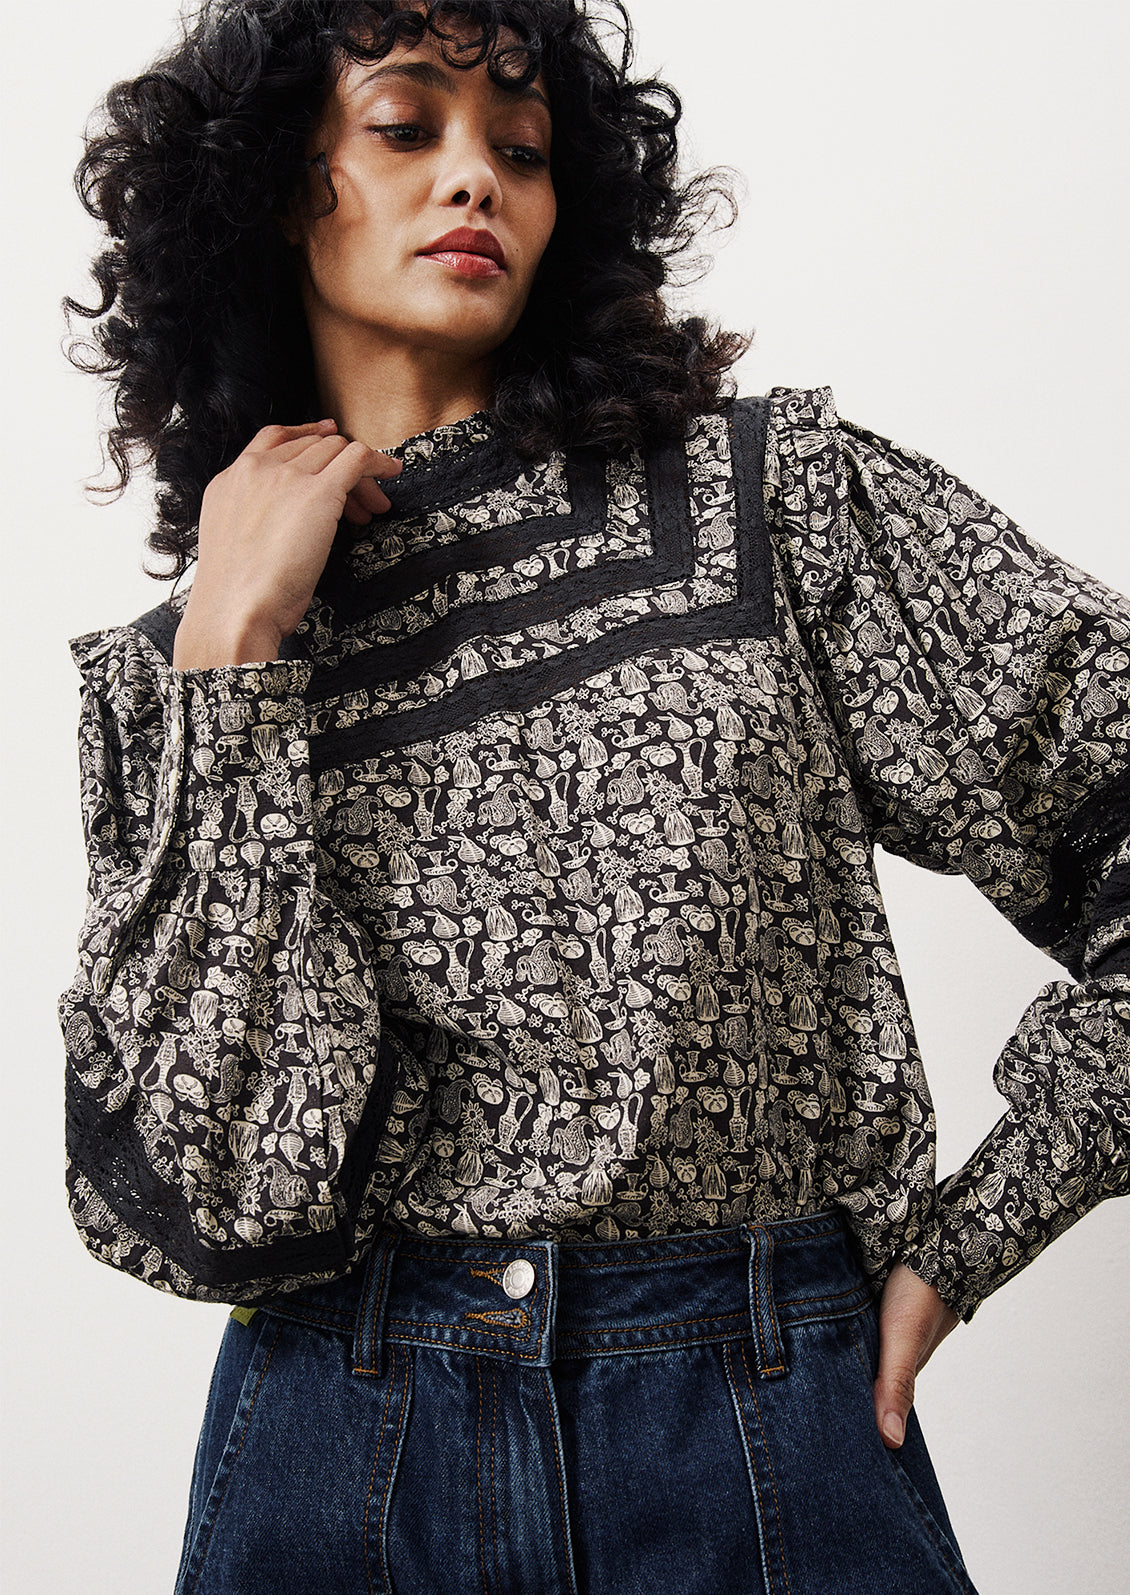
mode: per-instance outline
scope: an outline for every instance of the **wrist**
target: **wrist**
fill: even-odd
[[[191,598],[175,634],[172,666],[177,669],[216,668],[277,660],[281,638],[280,630],[255,618],[243,616],[232,617],[210,616],[204,619],[192,614]]]

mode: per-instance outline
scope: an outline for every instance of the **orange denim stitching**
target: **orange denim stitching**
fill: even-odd
[[[360,1373],[379,1374],[379,1370],[373,1365],[375,1361],[377,1326],[377,1312],[374,1312],[371,1326],[369,1352],[369,1367],[357,1366],[354,1371]],[[382,1299],[384,1282],[393,1249],[389,1247],[385,1252],[382,1262],[380,1280],[377,1289],[378,1305]],[[373,1283],[371,1270],[360,1310],[361,1321],[364,1321]]]
[[[508,1334],[526,1334],[530,1321],[529,1316],[524,1309],[500,1309],[493,1311],[469,1311],[464,1314],[464,1319],[478,1321],[496,1326],[496,1332]],[[504,1312],[511,1313],[516,1311],[521,1314],[521,1323],[508,1325],[504,1322],[499,1322],[499,1315]]]
[[[399,1325],[404,1324],[419,1328],[430,1329],[442,1329],[461,1330],[465,1328],[463,1321],[455,1322],[444,1320],[417,1320],[399,1317],[389,1317],[386,1322],[390,1325]],[[503,1312],[511,1309],[498,1309]],[[470,1316],[469,1312],[466,1316]]]
[[[654,1331],[687,1325],[717,1322],[735,1318],[748,1318],[748,1309],[723,1314],[709,1315],[689,1320],[677,1320],[664,1323],[642,1323],[638,1325],[608,1325],[594,1331],[558,1331],[558,1338],[586,1338],[593,1334],[600,1335],[613,1333]]]
[[[387,1325],[410,1325],[414,1327],[426,1329],[447,1329],[459,1331],[465,1330],[466,1326],[464,1322],[456,1322],[445,1320],[415,1320],[410,1318],[389,1316],[386,1320]],[[540,1306],[540,1317],[535,1332],[539,1337],[543,1326],[548,1294]],[[463,1318],[486,1316],[468,1311]],[[518,1309],[498,1309],[498,1311],[519,1311],[526,1313],[525,1307]],[[536,1302],[538,1294],[536,1286],[531,1298],[531,1302]],[[516,1333],[500,1326],[499,1333]],[[484,1333],[484,1331],[475,1331],[475,1333]],[[405,1336],[401,1338],[414,1338]]]

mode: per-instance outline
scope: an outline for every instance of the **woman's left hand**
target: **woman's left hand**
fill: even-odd
[[[903,1443],[906,1419],[913,1401],[916,1375],[942,1341],[960,1321],[933,1287],[921,1280],[906,1265],[898,1263],[886,1280],[879,1305],[880,1331],[879,1373],[874,1385],[875,1413],[881,1435],[888,1448],[896,1449]]]

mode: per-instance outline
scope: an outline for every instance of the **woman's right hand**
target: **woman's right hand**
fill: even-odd
[[[296,629],[306,612],[342,518],[364,525],[373,514],[389,510],[390,502],[377,483],[400,472],[400,461],[338,434],[333,420],[294,426],[272,425],[262,429],[230,466],[213,478],[204,491],[199,526],[197,571],[175,639],[173,665],[180,670],[277,659],[280,641]]]

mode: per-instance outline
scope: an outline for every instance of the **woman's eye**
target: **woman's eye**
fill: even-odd
[[[426,128],[416,123],[371,124],[367,130],[389,144],[408,149],[420,147],[434,136]],[[522,145],[500,146],[500,153],[520,168],[532,171],[548,164],[546,158],[537,147]]]
[[[428,136],[425,129],[417,124],[385,124],[370,126],[368,131],[379,135],[391,143],[403,146],[412,146]]]
[[[504,148],[503,153],[520,166],[525,166],[532,169],[546,165],[546,158],[537,148],[528,146],[510,146]]]

